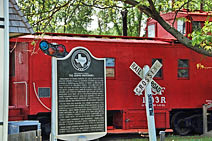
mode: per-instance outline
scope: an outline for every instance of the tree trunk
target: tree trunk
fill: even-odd
[[[121,11],[122,17],[123,31],[123,36],[127,36],[127,29],[128,31],[127,22],[127,15],[128,11],[126,9],[123,11]]]
[[[143,13],[141,11],[140,14],[138,17],[138,26],[137,33],[138,31],[137,36],[138,37],[140,37],[141,31],[141,22]]]

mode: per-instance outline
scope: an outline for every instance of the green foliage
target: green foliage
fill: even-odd
[[[164,12],[168,12],[172,11],[185,9],[189,9],[189,11],[193,11],[200,10],[201,8],[201,3],[204,5],[202,10],[205,11],[211,11],[212,9],[212,5],[211,0],[203,0],[205,1],[199,0],[174,0],[170,1],[164,0],[156,0],[154,4],[155,4],[155,7],[159,10],[157,11]]]
[[[115,7],[116,8],[111,8],[99,10],[99,8],[96,13],[96,17],[98,21],[98,27],[95,32],[92,33],[95,34],[95,33],[101,35],[119,35],[123,34],[121,32],[121,24],[122,26],[121,20],[121,16],[120,11],[119,9]]]
[[[122,35],[122,18],[121,11],[127,8],[128,12],[128,36],[139,36],[140,34],[142,15],[137,8],[128,6],[122,2],[111,0],[101,0],[97,1],[89,0],[72,0],[74,1],[66,0],[19,0],[18,4],[19,4],[21,8],[29,22],[33,27],[36,32],[46,32],[69,33],[83,34],[116,35]],[[92,25],[94,20],[98,21],[97,22],[97,26]]]
[[[76,0],[72,1],[66,0],[19,0],[19,4],[27,18],[29,22],[34,28],[35,32],[57,32],[80,33],[84,34],[88,33],[87,28],[88,24],[93,20],[89,17],[91,17],[93,13],[93,9],[87,6],[83,5],[81,0]],[[89,1],[86,2],[89,4]]]
[[[212,22],[210,22],[206,21],[202,29],[197,30],[193,31],[191,35],[192,39],[192,45],[195,46],[199,46],[210,52],[212,52]]]

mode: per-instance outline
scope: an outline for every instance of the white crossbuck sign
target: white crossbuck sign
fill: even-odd
[[[157,93],[161,93],[162,88],[153,80],[154,75],[155,76],[162,66],[162,65],[157,59],[154,64],[153,64],[151,68],[143,78],[143,72],[142,68],[141,68],[134,62],[131,64],[130,69],[131,69],[142,79],[139,83],[134,90],[134,91],[136,94],[137,95],[142,95],[142,93],[148,84],[151,82],[151,86],[153,91]]]

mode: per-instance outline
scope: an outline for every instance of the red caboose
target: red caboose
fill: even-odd
[[[51,43],[63,44],[66,48],[68,52],[73,48],[79,46],[87,48],[95,57],[106,58],[106,66],[107,78],[106,82],[107,92],[108,130],[108,132],[138,132],[142,129],[147,129],[146,113],[144,104],[145,104],[144,95],[136,96],[133,90],[141,79],[130,70],[130,66],[132,62],[136,62],[139,66],[152,65],[157,58],[163,65],[162,69],[158,73],[154,79],[163,89],[163,93],[157,93],[153,92],[153,97],[155,113],[156,128],[172,128],[179,134],[184,135],[194,131],[198,133],[202,133],[202,123],[201,116],[202,110],[202,105],[208,103],[212,103],[212,94],[211,96],[212,82],[210,76],[212,72],[212,59],[196,53],[188,49],[182,45],[171,40],[157,39],[152,40],[143,38],[125,39],[107,36],[89,36],[64,34],[62,37],[55,33],[54,36],[45,36],[39,39],[39,36],[25,36],[9,40],[11,44],[10,85],[10,113],[9,120],[34,119],[38,119],[41,121],[43,130],[47,135],[50,131],[51,93],[52,95],[51,84],[51,57],[42,53],[39,49],[39,44],[41,40],[45,40]]]
[[[172,26],[176,28],[178,31],[186,36],[187,36],[193,32],[195,30],[201,29],[204,25],[205,21],[207,21],[207,20],[211,22],[212,21],[211,14],[212,16],[212,12],[208,12],[200,11],[191,12],[186,10],[184,10],[180,11],[170,12],[165,14],[161,14],[161,17]],[[149,37],[157,37],[169,39],[176,39],[164,29],[163,28],[158,22],[151,18],[150,17],[147,21],[146,36]]]

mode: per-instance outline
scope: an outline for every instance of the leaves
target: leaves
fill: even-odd
[[[197,46],[201,47],[210,52],[212,52],[212,33],[211,35],[212,31],[212,22],[206,21],[205,20],[204,27],[203,25],[202,29],[197,30],[193,31],[191,35],[192,39],[192,44],[193,46]]]
[[[95,34],[118,35],[122,35],[122,18],[121,11],[124,9],[128,9],[128,23],[129,27],[128,34],[130,36],[139,36],[140,31],[137,29],[140,28],[139,22],[140,23],[141,17],[140,13],[137,8],[128,6],[122,2],[111,0],[72,0],[74,1],[66,0],[19,0],[19,4],[27,18],[29,22],[34,28],[35,32],[55,32],[85,34]],[[97,27],[93,27],[94,20],[98,21]]]

